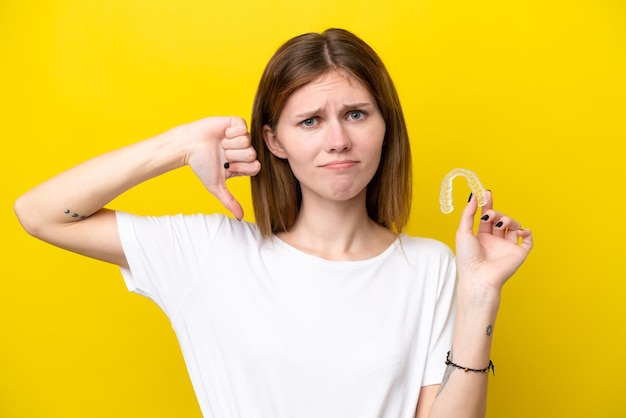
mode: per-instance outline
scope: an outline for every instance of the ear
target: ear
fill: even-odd
[[[264,125],[263,130],[263,137],[266,145],[272,154],[281,159],[286,159],[287,157],[286,153],[280,142],[276,136],[274,132],[269,125]]]

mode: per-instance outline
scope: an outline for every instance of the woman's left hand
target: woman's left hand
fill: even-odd
[[[480,223],[474,235],[474,219],[478,206],[476,196],[472,196],[468,204],[463,211],[456,237],[456,253],[460,284],[469,285],[474,289],[478,286],[500,292],[504,284],[524,262],[532,248],[533,242],[531,231],[522,227],[518,221],[493,209],[493,201],[491,192],[487,191],[487,203],[482,209]]]

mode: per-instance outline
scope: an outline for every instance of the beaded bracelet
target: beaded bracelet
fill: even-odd
[[[458,365],[454,363],[450,360],[450,351],[448,351],[446,359],[445,364],[456,368],[462,370],[466,373],[470,371],[473,372],[488,373],[490,369],[495,377],[495,367],[492,361],[490,359],[489,364],[486,368],[482,369],[475,369]]]

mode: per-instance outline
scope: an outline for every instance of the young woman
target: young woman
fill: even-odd
[[[215,117],[199,120],[93,159],[56,176],[18,198],[14,209],[27,232],[64,249],[119,265],[129,288],[154,300],[166,312],[176,331],[203,414],[208,417],[484,417],[492,335],[502,286],[526,258],[532,246],[532,234],[513,219],[493,209],[490,192],[476,235],[473,231],[477,200],[471,196],[462,215],[456,238],[456,256],[442,243],[401,233],[409,216],[411,192],[409,140],[397,93],[383,63],[368,45],[348,31],[334,29],[295,37],[282,46],[271,59],[261,79],[254,105],[250,133],[243,118]],[[141,182],[188,164],[208,189],[237,219],[215,214],[142,217],[103,208],[112,199]],[[251,176],[256,223],[243,222],[243,209],[226,187],[228,177]]]

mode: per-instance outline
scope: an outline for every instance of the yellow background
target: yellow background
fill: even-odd
[[[436,238],[452,245],[459,210],[444,216],[437,207],[440,179],[453,167],[471,168],[494,193],[496,205],[535,231],[536,249],[505,290],[493,351],[497,377],[491,378],[488,417],[625,417],[624,379],[626,375],[624,309],[624,141],[626,137],[626,3],[620,0],[587,0],[465,1],[459,0],[315,1],[101,0],[23,1],[0,2],[1,246],[0,319],[0,418],[52,417],[200,417],[176,340],[166,318],[153,302],[127,292],[117,268],[56,249],[25,235],[11,211],[17,195],[60,171],[83,160],[203,116],[238,114],[248,119],[255,88],[266,60],[283,41],[297,34],[337,26],[352,30],[370,43],[383,57],[398,87],[408,121],[414,151],[415,199],[409,232]],[[148,182],[116,200],[114,207],[143,214],[223,211],[187,169]],[[248,179],[236,179],[230,183],[251,219]],[[455,204],[462,205],[469,191],[462,178],[455,180]]]

